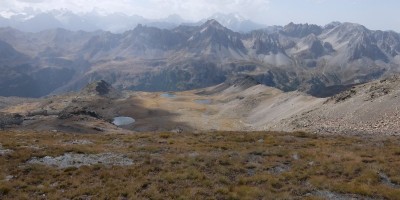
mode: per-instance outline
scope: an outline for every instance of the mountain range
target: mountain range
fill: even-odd
[[[165,29],[139,24],[134,29],[120,33],[113,33],[105,31],[72,31],[60,28],[33,33],[20,31],[12,28],[0,28],[0,67],[2,71],[0,82],[0,96],[16,96],[37,97],[80,89],[88,83],[102,79],[119,89],[140,90],[149,91],[186,90],[214,85],[224,82],[227,78],[237,75],[249,75],[260,83],[286,91],[300,90],[318,97],[330,96],[354,85],[374,80],[399,71],[400,57],[400,34],[392,31],[373,31],[359,24],[334,22],[324,26],[291,23],[283,27],[254,30],[247,33],[236,32],[222,25],[217,20],[211,19],[199,25],[181,25],[174,28]]]

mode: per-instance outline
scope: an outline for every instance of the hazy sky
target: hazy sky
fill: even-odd
[[[103,12],[121,12],[131,15],[135,14],[150,18],[161,18],[176,13],[189,20],[197,20],[208,17],[214,13],[218,12],[223,13],[238,13],[245,17],[253,20],[257,22],[269,25],[284,25],[290,22],[303,23],[313,23],[323,25],[332,21],[351,22],[359,23],[364,25],[371,29],[395,30],[400,32],[400,0],[0,0],[0,12],[11,10],[20,12],[27,8],[46,10],[65,8],[77,12],[89,12],[94,9]]]

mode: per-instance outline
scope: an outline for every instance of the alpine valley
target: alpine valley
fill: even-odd
[[[23,13],[7,18],[0,18],[0,133],[0,199],[121,199],[233,199],[305,199],[350,200],[400,199],[400,34],[393,31],[370,30],[361,24],[333,22],[324,26],[290,23],[285,26],[264,26],[235,14],[217,14],[198,22],[187,22],[175,14],[160,20],[151,20],[138,16],[114,14],[107,17],[91,13],[79,15],[66,11],[53,11],[34,15]],[[164,3],[165,7],[191,5],[200,10],[217,5],[244,5],[254,1],[272,7],[274,3],[283,2],[286,10],[293,7],[295,1],[254,0],[218,1],[199,1],[159,0],[149,1],[109,1],[107,5],[135,5]],[[70,1],[18,0],[15,5],[53,5],[49,2],[83,5],[105,1]],[[325,1],[343,7],[344,1]],[[322,1],[297,1],[325,5]],[[361,6],[373,1],[356,2]]]
[[[134,29],[121,33],[113,33],[105,31],[96,31],[90,32],[65,30],[61,28],[36,32],[24,32],[11,28],[0,28],[0,96],[38,97],[78,90],[95,80],[104,80],[112,84],[115,88],[123,90],[158,91],[180,91],[206,87],[220,84],[230,77],[240,75],[248,75],[264,85],[271,86],[284,91],[301,91],[317,97],[327,97],[342,91],[354,85],[371,81],[399,71],[400,57],[400,34],[392,31],[373,31],[359,24],[334,22],[324,26],[291,23],[283,27],[276,26],[243,33],[235,32],[225,27],[215,20],[211,19],[198,26],[181,25],[171,29],[163,29],[139,24]]]

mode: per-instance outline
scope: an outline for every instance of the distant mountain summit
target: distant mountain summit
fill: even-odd
[[[75,13],[68,10],[62,9],[60,10],[53,10],[45,12],[39,12],[31,10],[28,10],[23,13],[5,13],[0,13],[0,27],[10,27],[29,32],[38,32],[46,30],[60,28],[75,31],[93,31],[100,30],[118,33],[124,32],[132,29],[140,24],[163,29],[173,29],[183,24],[190,25],[200,25],[208,20],[213,19],[217,20],[224,26],[236,32],[247,32],[258,29],[267,28],[267,26],[255,23],[243,17],[236,13],[227,14],[217,13],[207,18],[202,20],[198,23],[194,23],[184,19],[179,14],[173,14],[161,19],[150,19],[137,15],[129,15],[121,13],[102,14],[94,10],[95,11],[84,13]]]
[[[110,31],[116,33],[120,33],[134,28],[139,24],[143,24],[160,28],[173,28],[181,24],[187,22],[178,15],[171,15],[163,19],[147,19],[138,15],[127,15],[123,13],[113,13],[105,15],[94,11],[86,13],[78,13],[78,14],[68,10],[52,10],[47,12],[28,12],[12,15],[7,18],[0,15],[0,27],[10,27],[29,32],[38,32],[51,29],[61,28],[73,31],[94,31],[99,30]]]
[[[323,29],[323,28],[317,25],[311,24],[295,24],[292,22],[285,26],[284,26],[281,32],[282,33],[285,35],[293,37],[296,37],[300,38],[305,37],[311,34],[318,35],[322,33]]]
[[[267,28],[267,26],[256,23],[250,20],[245,18],[239,14],[237,13],[224,14],[220,13],[217,13],[208,18],[208,20],[213,19],[217,21],[223,25],[224,26],[234,31],[243,33],[248,32],[259,29]]]
[[[211,19],[206,22],[202,25],[198,27],[197,31],[187,40],[187,44],[185,45],[188,49],[188,51],[193,51],[202,55],[208,55],[206,56],[222,59],[230,57],[239,57],[247,52],[241,40],[241,35],[221,25],[217,20]]]

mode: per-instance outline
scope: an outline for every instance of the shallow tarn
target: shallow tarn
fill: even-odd
[[[120,116],[122,117],[115,117],[112,123],[117,126],[122,126],[129,125],[135,123],[135,119],[134,119],[130,117],[126,117]]]
[[[168,98],[174,98],[177,96],[175,94],[169,93],[164,93],[160,95],[161,97]]]

